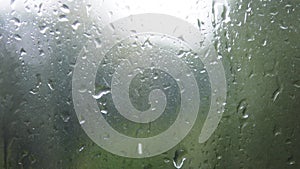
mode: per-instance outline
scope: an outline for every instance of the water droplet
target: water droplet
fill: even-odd
[[[277,99],[282,90],[283,89],[279,88],[277,89],[273,92],[272,97],[273,102],[275,102]]]
[[[104,133],[103,138],[104,140],[108,140],[110,137],[109,133]]]
[[[274,136],[277,136],[282,134],[281,131],[282,130],[275,125],[273,129],[273,132]]]
[[[69,7],[65,4],[63,4],[60,9],[61,9],[62,12],[66,13],[70,13],[70,11]]]
[[[43,3],[40,3],[38,7],[38,11],[37,14],[38,16],[42,16],[42,9]]]
[[[113,15],[113,12],[111,11],[108,12],[110,17],[114,16]]]
[[[59,15],[59,21],[61,22],[65,22],[70,21],[68,20],[66,15]]]
[[[280,25],[280,28],[283,30],[287,30],[288,28],[288,26]]]
[[[293,165],[297,162],[293,159],[293,156],[290,156],[287,161],[288,165]]]
[[[109,27],[110,29],[114,31],[115,29],[115,27],[112,22],[111,24],[110,22]]]
[[[270,15],[275,16],[280,12],[271,12]]]
[[[262,46],[266,46],[267,44],[267,40],[265,38],[262,45]]]
[[[173,159],[173,164],[176,169],[178,169],[182,168],[183,165],[185,160],[187,159],[184,157],[186,155],[186,151],[184,149],[180,149],[175,151],[175,155]]]
[[[29,93],[35,95],[39,92],[39,90],[35,88],[34,88],[30,90]]]
[[[108,112],[107,110],[102,110],[100,111],[101,113],[106,115]]]
[[[108,90],[105,90],[100,92],[96,95],[91,95],[94,97],[92,98],[99,99],[103,96],[108,94],[112,91]]]
[[[83,93],[87,92],[87,89],[84,87],[83,87],[77,91],[81,92],[79,93]]]
[[[66,123],[70,120],[70,116],[68,115],[63,114],[60,116],[62,120]]]
[[[86,7],[87,14],[89,17],[90,12],[92,7],[91,4],[87,4]]]
[[[219,26],[222,22],[227,23],[231,21],[229,14],[230,8],[227,2],[226,3],[222,3],[214,1],[213,2],[213,12],[212,10],[213,16],[213,26]]]
[[[246,114],[242,116],[243,119],[247,119],[249,116],[250,115]]]
[[[47,85],[51,91],[54,91],[53,82],[51,79],[49,79]]]
[[[71,26],[74,30],[77,30],[80,25],[80,22],[77,20],[73,22]]]
[[[138,152],[140,155],[143,154],[142,145],[141,143],[138,143]]]
[[[24,48],[21,48],[20,53],[21,56],[23,56],[27,54],[27,53]]]
[[[49,28],[48,26],[39,26],[40,32],[40,33],[45,34],[46,32]]]
[[[246,112],[248,104],[245,99],[244,99],[240,101],[237,107],[237,113],[242,115],[243,120],[244,119],[246,119],[250,116],[247,114],[246,113]]]
[[[21,23],[19,19],[15,17],[14,17],[10,19],[11,23],[12,21],[14,25],[18,27],[21,26]]]
[[[101,40],[99,38],[95,38],[94,41],[94,42],[96,46],[96,48],[100,48],[101,46]]]
[[[300,80],[297,80],[293,82],[293,86],[297,88],[300,88]]]
[[[164,160],[163,158],[164,163],[170,163],[171,160],[170,159],[165,157]]]
[[[207,71],[204,69],[199,72],[201,73],[205,73]]]
[[[26,12],[31,12],[30,6],[26,5],[25,8]]]
[[[87,60],[87,55],[85,53],[81,58],[85,60],[86,58]]]
[[[249,42],[255,41],[255,37],[253,35],[252,37],[247,39],[248,43]]]
[[[177,37],[179,39],[183,41],[185,41],[184,37],[183,36],[182,34],[181,36]]]
[[[149,38],[147,38],[142,45],[142,47],[152,48],[153,44],[151,43]]]
[[[15,34],[14,37],[16,40],[21,41],[22,39],[22,38],[19,34]]]
[[[31,94],[35,95],[39,92],[40,88],[40,87],[42,84],[41,75],[40,74],[36,74],[37,81],[34,88],[33,88],[28,92]]]
[[[83,151],[85,147],[86,146],[83,146],[79,148],[79,152]]]
[[[14,9],[15,7],[15,0],[11,0],[10,3],[11,8]]]
[[[44,50],[40,49],[39,52],[39,56],[44,56],[45,55]]]
[[[291,138],[290,140],[289,138],[285,140],[285,144],[291,144],[292,143]]]
[[[180,162],[176,163],[173,159],[173,164],[176,169],[181,169],[183,165],[185,160],[187,159],[185,158],[183,158]]]
[[[92,36],[90,33],[85,32],[83,35],[86,37],[90,39]]]
[[[197,24],[200,31],[201,29],[201,25],[205,24],[198,19],[197,20]]]

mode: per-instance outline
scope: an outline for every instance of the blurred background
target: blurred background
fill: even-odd
[[[76,169],[96,168],[105,169],[125,169],[129,168],[140,169],[175,169],[186,157],[181,169],[225,169],[255,168],[270,169],[300,169],[300,31],[300,0],[280,0],[198,1],[135,1],[131,0],[113,1],[100,0],[88,1],[64,0],[60,1],[22,0],[0,0],[0,141],[0,168],[9,169],[19,168],[24,169],[38,168],[53,169],[65,168]],[[214,45],[224,65],[227,81],[227,100],[224,113],[217,129],[207,142],[199,145],[197,137],[202,125],[195,125],[185,139],[172,149],[160,155],[143,159],[136,159],[121,157],[106,151],[97,145],[85,134],[77,118],[72,101],[72,75],[78,54],[87,41],[102,42],[97,37],[101,32],[101,27],[109,22],[129,15],[146,12],[164,13],[182,18],[199,28],[199,31],[212,35]]]

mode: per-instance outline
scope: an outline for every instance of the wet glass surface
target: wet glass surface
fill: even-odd
[[[300,0],[281,1],[255,0],[225,1],[218,0],[208,1],[111,1],[102,0],[78,1],[74,0],[58,1],[34,1],[2,0],[0,4],[0,162],[0,168],[70,168],[74,169],[93,168],[109,169],[122,168],[150,169],[247,168],[287,168],[296,169],[300,167],[300,114],[300,47],[299,43],[300,13]],[[141,139],[162,136],[162,141]],[[227,84],[222,87],[222,68]],[[114,130],[108,130],[101,119],[106,121]],[[121,141],[111,131],[122,134]],[[101,128],[101,132],[89,127],[94,125]],[[147,17],[140,14],[160,14]],[[217,123],[210,125],[205,122],[210,120]],[[213,103],[220,106],[212,110]],[[223,92],[227,93],[225,97],[218,96]],[[83,112],[93,112],[92,117]],[[129,16],[144,16],[137,19]],[[144,24],[123,24],[127,22]],[[174,133],[164,135],[168,130]],[[95,107],[88,99],[94,100]]]

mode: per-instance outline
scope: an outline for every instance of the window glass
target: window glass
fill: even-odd
[[[292,168],[296,169],[300,167],[300,103],[300,32],[300,0],[273,1],[269,0],[192,0],[188,1],[178,0],[87,0],[83,1],[71,0],[52,1],[34,0],[0,0],[0,157],[0,168],[10,169],[19,168],[70,168],[83,169],[87,168],[118,169],[122,168],[147,169],[250,168]]]

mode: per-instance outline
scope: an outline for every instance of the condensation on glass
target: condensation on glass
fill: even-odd
[[[189,1],[177,0],[172,1],[144,0],[89,0],[85,1],[69,0],[53,1],[31,0],[0,0],[0,157],[0,168],[8,169],[21,168],[74,168],[78,169],[91,168],[111,169],[122,168],[162,169],[253,168],[300,168],[300,113],[300,32],[300,0],[283,1],[259,0],[193,0]],[[145,138],[158,138],[155,142]],[[210,126],[206,121],[217,122]]]

